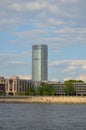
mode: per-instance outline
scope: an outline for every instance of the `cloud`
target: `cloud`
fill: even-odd
[[[9,8],[11,9],[19,12],[20,11],[32,11],[30,12],[35,11],[47,10],[53,12],[54,12],[58,11],[58,7],[56,5],[52,5],[54,6],[52,7],[51,3],[50,3],[46,1],[40,1],[42,0],[38,1],[32,1],[34,2],[30,1],[28,2],[24,2],[18,3],[17,1],[11,4],[10,4]]]
[[[73,3],[71,2],[75,3],[81,1],[79,0],[62,0],[60,1],[64,2],[68,3],[66,2]]]
[[[67,27],[65,28],[63,28],[57,31],[58,33],[67,34],[71,33],[76,34],[74,33],[79,34],[86,34],[86,28],[82,28],[78,27],[80,28],[77,28],[73,27],[75,28]]]
[[[22,51],[18,53],[14,51],[9,51],[11,52],[0,53],[0,61],[2,57],[3,60],[5,60],[4,58],[8,59],[6,60],[10,59],[16,59],[14,58],[18,59],[16,58],[21,58],[25,56],[30,54],[32,52],[28,51]]]
[[[50,53],[54,51],[56,53],[60,52],[59,51],[59,50],[64,53],[65,50],[68,49],[67,46],[70,47],[70,44],[76,47],[75,43],[76,44],[80,45],[86,45],[86,13],[85,15],[86,9],[86,0],[14,0],[0,0],[0,27],[1,35],[2,35],[0,39],[2,40],[1,43],[5,45],[5,41],[9,47],[7,48],[5,47],[4,51],[7,49],[9,53],[3,52],[2,55],[0,52],[0,64],[1,62],[0,68],[9,68],[8,71],[10,71],[10,65],[12,71],[12,67],[15,71],[14,67],[18,65],[17,70],[21,68],[19,68],[20,64],[22,69],[24,67],[27,65],[28,67],[28,55],[30,60],[31,56],[31,50],[29,54],[27,50],[27,49],[30,50],[31,45],[36,43],[47,44],[51,47],[49,51]],[[75,70],[80,69],[84,71],[86,70],[86,66],[83,60],[78,61],[78,60],[65,60],[61,61],[57,61],[50,63],[50,67],[57,67],[62,69],[63,74],[67,72],[68,73],[73,73]],[[78,50],[80,46],[77,46],[77,47],[76,53],[77,51]],[[11,49],[15,49],[14,52],[10,51]],[[56,55],[52,57],[56,58]],[[61,59],[60,55],[58,58]],[[7,35],[6,34],[6,30],[7,32],[8,30]],[[31,61],[29,65],[31,66]],[[63,48],[64,46],[65,48],[64,50]],[[5,36],[5,38],[2,37]],[[62,46],[62,50],[61,49]]]
[[[21,11],[22,7],[19,3],[13,3],[9,5],[9,8],[16,11]]]
[[[10,40],[9,43],[19,45],[21,44],[20,41],[14,40]]]
[[[69,80],[74,78],[71,77],[68,77],[64,78],[64,81]]]
[[[0,61],[1,65],[0,63],[0,69],[2,69],[9,68],[10,70],[10,68],[13,69],[19,68],[20,65],[20,68],[23,67],[27,66],[29,63],[29,57],[27,62],[27,56],[28,58],[30,54],[31,56],[31,52],[27,51],[22,51],[22,52],[17,54],[16,52],[14,53],[15,52],[5,53],[0,53]]]
[[[86,65],[85,63],[82,67],[85,71],[86,69]]]
[[[86,74],[82,74],[80,75],[75,79],[80,80],[86,81]]]
[[[65,24],[64,21],[53,18],[48,18],[47,21],[48,24],[56,25],[60,25]]]
[[[55,40],[56,39],[56,42],[58,40],[60,41],[60,40],[63,40],[64,42],[65,38],[60,38],[60,37],[50,37],[48,36],[51,33],[51,34],[57,34],[57,31],[48,30],[48,29],[34,29],[35,30],[21,31],[21,32],[13,32],[12,35],[18,37],[18,38],[32,39],[33,37],[36,38],[36,39],[39,38],[40,39],[41,36],[41,37],[50,41],[53,39]],[[12,41],[15,42],[15,40]],[[51,31],[52,31],[52,32]],[[46,36],[47,36],[47,37]]]
[[[28,40],[25,42],[23,42],[27,44],[28,43],[33,44],[37,42],[38,43],[44,43],[44,41],[47,45],[49,43],[51,46],[52,42],[54,47],[55,43],[58,44],[58,42],[64,43],[65,44],[60,44],[60,46],[65,46],[71,44],[85,44],[86,38],[85,39],[86,33],[86,28],[80,28],[64,27],[66,28],[61,28],[57,30],[56,30],[41,28],[23,31],[16,31],[11,34],[18,39],[23,39]],[[11,40],[11,42],[15,44],[19,43],[19,40],[18,41],[14,40]],[[20,43],[21,45],[22,43],[22,42]],[[73,42],[70,41],[72,40]]]
[[[35,29],[35,30],[20,32],[13,32],[12,34],[13,36],[23,40],[26,40],[26,42],[20,44],[24,44],[25,46],[25,44],[30,45],[37,43],[41,43],[41,44],[45,43],[50,45],[50,47],[52,43],[52,47],[53,45],[54,47],[56,42],[56,46],[58,42],[62,42],[66,41],[65,38],[61,37],[55,37],[57,36],[53,37],[54,33],[53,35],[54,32],[52,32],[51,31],[47,29],[42,29],[44,30],[40,29],[42,30],[38,29]],[[17,44],[15,43],[19,43],[17,41],[13,40],[10,42]],[[52,35],[53,36],[49,36],[51,32]]]
[[[16,28],[20,26],[20,25],[31,24],[36,24],[34,25],[38,26],[38,24],[42,23],[42,25],[45,25],[46,22],[46,26],[49,27],[50,25],[55,26],[65,25],[75,25],[77,22],[77,25],[79,25],[81,24],[77,18],[78,17],[82,18],[83,23],[86,20],[84,16],[85,16],[86,9],[84,5],[85,5],[85,1],[83,0],[82,1],[78,0],[52,0],[54,1],[48,0],[32,0],[34,1],[28,0],[30,1],[24,0],[19,1],[17,0],[12,0],[6,1],[8,0],[2,0],[4,1],[0,1],[0,23],[1,31],[7,29],[5,30],[11,29],[15,30],[15,26]]]
[[[57,78],[53,78],[49,81],[53,81],[56,82],[54,81],[58,82],[60,80]]]
[[[38,30],[29,30],[31,31],[27,30],[29,31],[17,32],[13,32],[13,35],[21,38],[22,37],[23,38],[32,39],[34,36],[34,38],[39,37],[39,34],[41,36],[42,34],[42,36],[47,34],[49,31],[47,30],[40,30],[36,29]]]
[[[60,53],[62,51],[55,49],[51,51],[55,53]]]
[[[54,61],[49,64],[50,67],[56,67],[54,66],[58,67],[58,66],[63,68],[62,71],[63,73],[67,72],[71,72],[69,73],[73,72],[72,73],[78,69],[82,69],[82,70],[86,71],[86,60],[63,60],[61,61]]]
[[[23,75],[24,74],[25,75],[31,73],[31,52],[27,51],[22,51],[18,53],[16,52],[2,53],[0,53],[0,70],[1,74],[6,76],[7,77],[10,75],[16,75],[20,74]]]
[[[25,65],[26,63],[25,62],[17,61],[11,61],[10,64],[17,65]]]

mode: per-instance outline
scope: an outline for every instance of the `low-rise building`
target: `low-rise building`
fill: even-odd
[[[77,83],[73,83],[73,87],[74,85],[76,95],[81,95],[86,96],[86,83],[82,83],[78,82]],[[64,83],[58,82],[48,82],[48,83],[53,85],[56,91],[56,95],[65,95],[64,87]]]
[[[74,87],[76,92],[76,95],[82,95],[86,96],[86,83],[74,83]]]
[[[37,87],[41,85],[41,82],[34,82],[31,80],[23,78],[19,76],[11,76],[10,78],[6,79],[2,76],[0,76],[0,94],[2,95],[6,93],[8,95],[16,95],[17,93],[21,93],[28,92],[29,90],[32,86]],[[57,82],[49,81],[46,83],[53,85],[55,89],[56,92],[55,95],[65,95],[64,86],[64,82]],[[81,95],[86,96],[86,83],[76,82],[78,83],[73,83],[73,85],[75,89],[75,94],[77,95]]]
[[[33,85],[33,84],[32,80],[24,79],[22,79],[18,76],[14,76],[10,77],[10,78],[6,80],[5,89],[7,95],[16,95],[16,93],[25,92],[29,91],[30,87],[34,86]]]
[[[55,95],[65,95],[64,87],[64,83],[52,81],[49,81],[48,84],[50,84],[54,86],[56,94],[55,92]]]
[[[0,76],[0,93],[1,95],[5,93],[5,78],[2,76]]]

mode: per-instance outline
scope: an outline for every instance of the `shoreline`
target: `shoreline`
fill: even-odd
[[[0,103],[41,103],[56,104],[86,104],[86,97],[84,96],[85,97],[81,96],[12,96],[14,97],[10,96],[3,96],[1,97],[0,98]]]

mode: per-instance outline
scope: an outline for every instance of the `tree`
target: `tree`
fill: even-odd
[[[65,82],[64,89],[65,93],[68,95],[74,95],[75,93],[75,89],[72,83],[70,82]]]
[[[37,89],[37,95],[42,95],[43,97],[43,87],[41,86],[40,85]]]
[[[29,95],[35,95],[35,91],[33,86],[29,89],[28,94]]]
[[[83,83],[85,82],[81,80],[77,80],[69,79],[71,80],[66,80],[65,83],[67,82],[68,84],[68,82],[71,83]]]
[[[48,95],[48,96],[56,94],[55,93],[55,88],[51,85],[46,83],[42,83],[38,88],[37,93],[39,95]]]
[[[64,85],[65,83],[64,88],[64,90],[67,95],[75,95],[75,89],[73,85],[75,83],[84,83],[84,81],[80,80],[75,80],[72,79],[65,81]]]

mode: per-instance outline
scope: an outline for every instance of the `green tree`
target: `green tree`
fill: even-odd
[[[39,95],[47,95],[48,96],[56,94],[55,93],[55,88],[51,85],[46,83],[42,83],[38,88],[37,93]]]
[[[69,83],[84,83],[84,81],[80,80],[75,80],[71,79],[66,81],[64,82],[67,83],[65,82]]]
[[[43,87],[41,86],[40,85],[37,89],[37,95],[43,95]]]
[[[65,82],[64,88],[65,94],[70,95],[74,95],[75,93],[75,89],[72,83],[70,82]]]
[[[27,94],[30,95],[35,95],[35,91],[33,86],[28,90]]]

